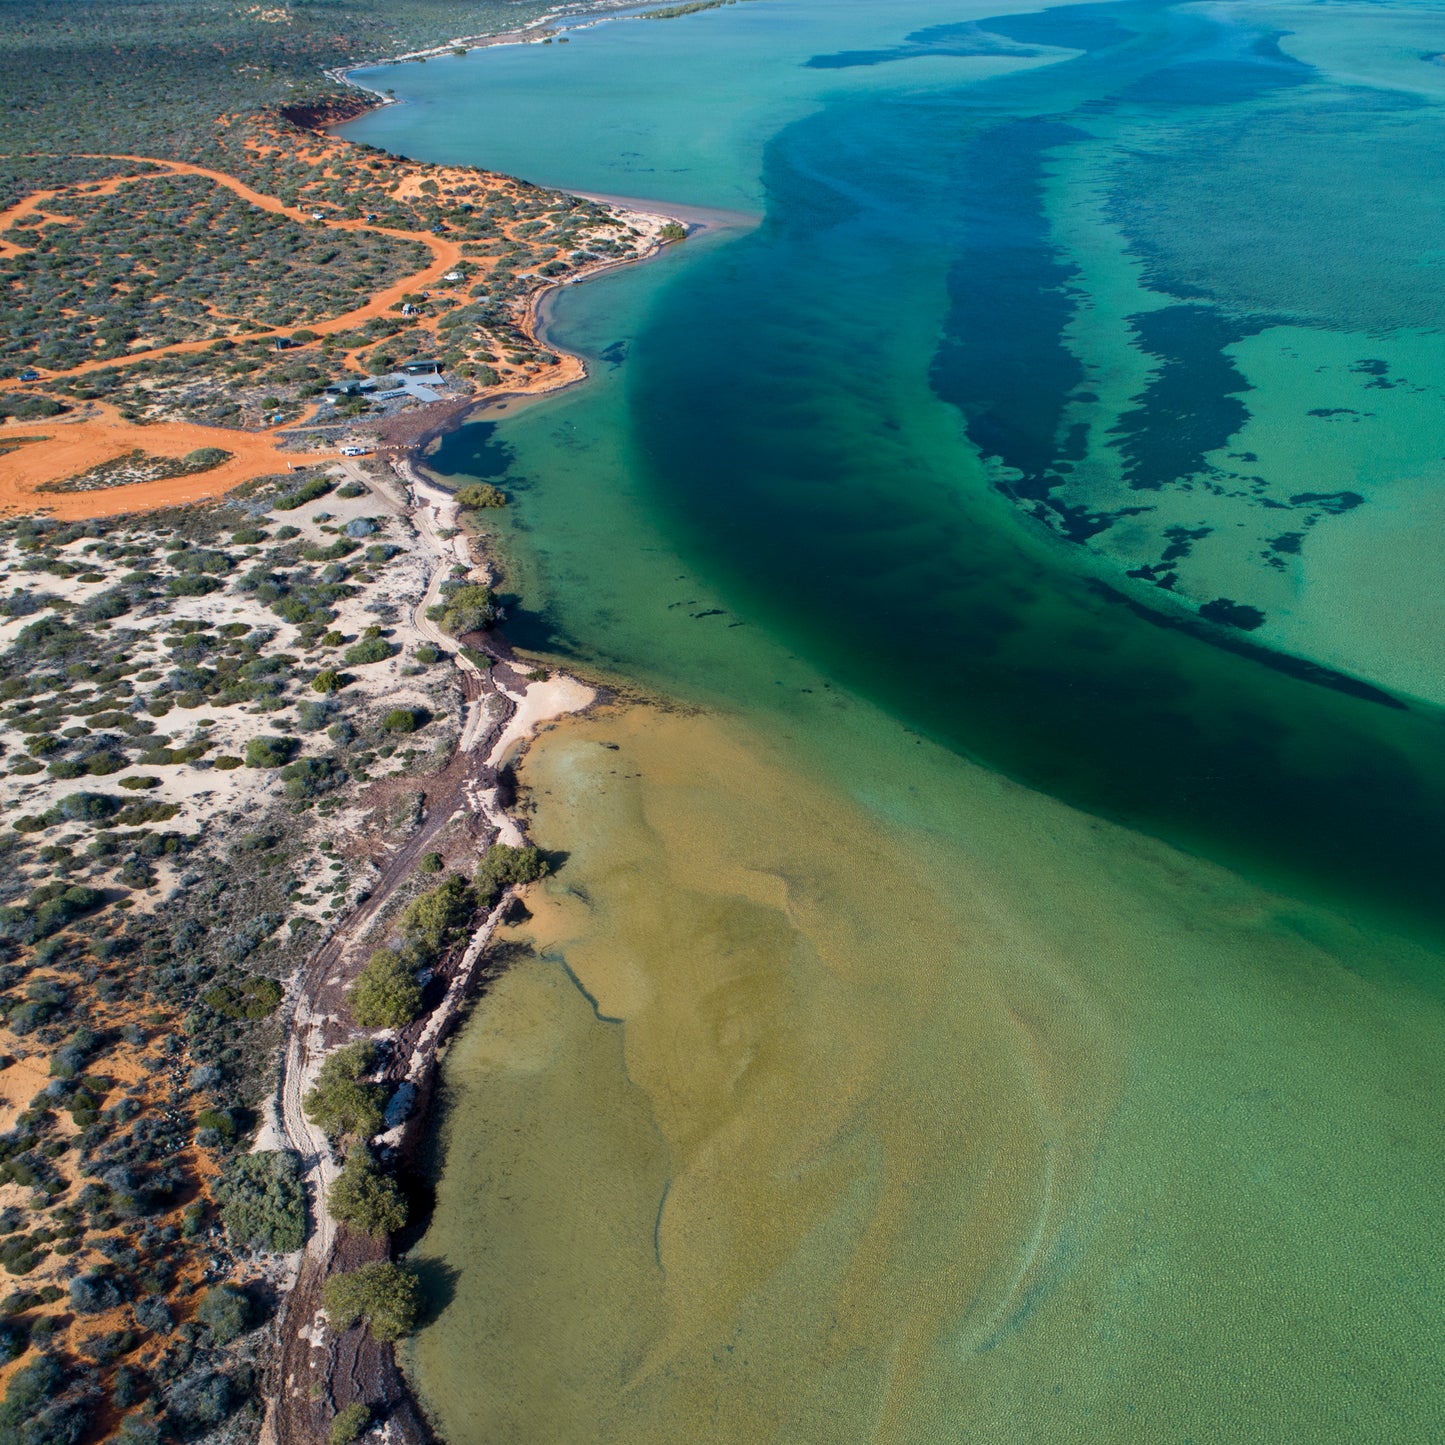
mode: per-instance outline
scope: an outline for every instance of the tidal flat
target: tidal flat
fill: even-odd
[[[1395,982],[1404,943],[1369,937],[1138,835],[1091,819],[931,748],[908,755],[909,777],[927,792],[910,826],[857,804],[793,749],[740,722],[637,705],[558,727],[532,752],[523,771],[537,842],[567,859],[511,940],[516,956],[448,1058],[444,1174],[419,1264],[451,1284],[411,1359],[424,1398],[454,1442],[578,1439],[1109,1441],[1421,1438],[1442,1419],[1429,1362],[1438,1272],[1417,1240],[1441,1181],[1434,1139],[1441,1005]]]

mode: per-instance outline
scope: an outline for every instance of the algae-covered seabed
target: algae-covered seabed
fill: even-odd
[[[1089,6],[1002,18],[977,5],[769,2],[663,23],[615,24],[388,78],[416,102],[366,118],[354,133],[413,155],[478,161],[546,182],[765,213],[756,229],[712,236],[560,299],[557,338],[593,361],[587,388],[446,441],[438,470],[500,479],[514,500],[501,525],[522,641],[644,686],[662,701],[614,708],[546,735],[522,768],[536,841],[566,857],[513,939],[520,953],[451,1050],[438,1208],[419,1249],[434,1307],[409,1366],[451,1445],[500,1441],[1413,1442],[1445,1435],[1436,1215],[1445,1173],[1438,883],[1445,860],[1445,741],[1436,696],[1441,366],[1433,275],[1441,15],[1424,7]],[[1189,605],[1223,598],[1265,614],[1249,635],[1341,671],[1308,675],[1181,630]]]

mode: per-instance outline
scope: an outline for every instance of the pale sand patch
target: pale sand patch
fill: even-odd
[[[592,688],[564,674],[556,673],[546,679],[532,682],[521,695],[507,693],[517,704],[517,710],[498,738],[487,760],[489,767],[500,768],[506,762],[513,749],[543,725],[565,715],[582,711],[595,700],[596,694]]]
[[[1327,518],[1311,533],[1302,554],[1303,593],[1313,601],[1312,611],[1297,624],[1290,617],[1282,620],[1276,632],[1286,646],[1387,688],[1445,704],[1445,483],[1438,478],[1419,478],[1376,490],[1368,505],[1341,519]]]

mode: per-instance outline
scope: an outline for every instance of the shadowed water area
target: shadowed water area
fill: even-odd
[[[1445,858],[1445,752],[1438,709],[1438,481],[1445,375],[1433,274],[1442,71],[1427,44],[1443,17],[1424,8],[1102,6],[992,16],[981,6],[770,3],[575,32],[569,47],[524,47],[386,74],[415,103],[367,117],[351,133],[412,155],[475,161],[541,181],[759,214],[557,301],[554,337],[592,360],[587,388],[449,437],[435,469],[498,480],[514,499],[499,525],[519,641],[708,711],[638,707],[558,729],[523,768],[537,841],[568,856],[512,945],[519,956],[449,1058],[445,1166],[423,1256],[447,1279],[412,1365],[450,1440],[1418,1440],[1443,1426],[1430,1217],[1441,1183],[1438,881]]]

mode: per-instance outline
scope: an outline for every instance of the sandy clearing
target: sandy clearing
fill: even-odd
[[[596,693],[592,688],[565,674],[557,673],[546,679],[533,682],[520,694],[507,693],[517,704],[516,711],[498,738],[486,762],[489,767],[500,769],[508,759],[509,753],[520,744],[529,739],[542,725],[568,714],[584,710],[596,699]]]

